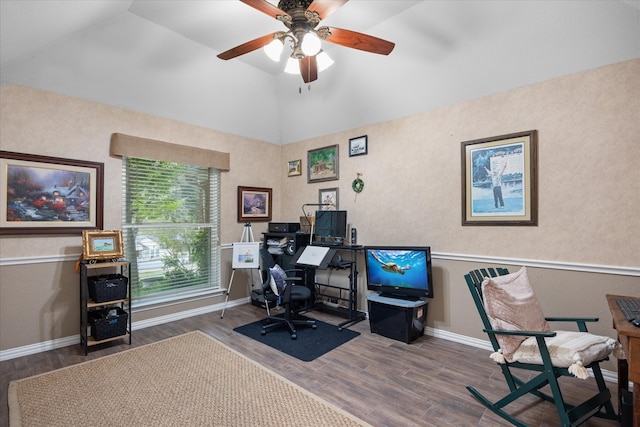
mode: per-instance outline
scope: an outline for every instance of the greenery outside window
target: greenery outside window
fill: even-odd
[[[127,157],[123,157],[123,235],[126,257],[131,263],[130,275],[133,303],[137,305],[182,298],[215,290],[220,288],[219,193],[220,170],[171,162]]]

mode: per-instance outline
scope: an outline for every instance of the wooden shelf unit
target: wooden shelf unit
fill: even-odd
[[[129,278],[129,271],[130,263],[127,261],[106,261],[102,262],[98,261],[93,263],[89,262],[80,262],[80,269],[80,342],[86,356],[90,346],[96,345],[120,339],[128,339],[130,346],[132,342],[131,333],[131,284]],[[107,307],[119,307],[127,313],[127,326],[125,334],[107,338],[102,340],[97,340],[88,333],[89,321],[88,319],[90,311]],[[127,277],[127,292],[125,298],[113,300],[97,303],[89,297],[88,278],[99,274],[99,270],[108,270],[115,271],[123,276]]]

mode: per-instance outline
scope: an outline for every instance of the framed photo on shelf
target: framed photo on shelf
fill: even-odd
[[[338,162],[339,156],[339,145],[334,145],[308,151],[308,171],[308,183],[335,180],[339,180],[339,166]]]
[[[536,226],[538,221],[537,190],[537,130],[522,132],[462,142],[462,225],[501,226]]]
[[[0,189],[0,234],[6,235],[17,234],[80,234],[83,230],[94,229],[101,229],[103,225],[103,198],[104,164],[95,162],[0,151],[0,170],[2,175]]]
[[[368,139],[367,135],[363,135],[358,137],[349,139],[349,156],[351,157],[361,155],[366,155],[368,152]]]
[[[327,204],[330,206],[321,206],[320,209],[323,210],[338,210],[338,188],[330,188],[326,189],[319,189],[319,204]]]
[[[82,232],[83,252],[83,259],[90,260],[115,259],[119,259],[124,257],[124,252],[122,234],[122,230],[95,231],[85,230]]]
[[[288,177],[297,176],[298,176],[302,175],[301,164],[301,159],[297,160],[291,161],[288,162]]]
[[[246,187],[238,186],[238,222],[265,221],[271,221],[272,217],[272,188]]]

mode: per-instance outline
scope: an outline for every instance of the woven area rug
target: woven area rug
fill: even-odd
[[[264,321],[260,320],[236,328],[233,330],[299,359],[303,361],[311,361],[360,335],[361,333],[347,329],[339,330],[337,326],[316,320],[317,328],[301,327],[297,328],[297,338],[292,340],[288,329],[284,327],[270,331],[265,335],[260,335]]]
[[[197,331],[32,377],[11,382],[9,386],[10,427],[49,426],[261,426],[360,426],[368,424],[312,394],[203,333]]]

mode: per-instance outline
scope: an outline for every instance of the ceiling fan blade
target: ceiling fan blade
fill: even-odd
[[[328,27],[331,35],[326,38],[326,41],[336,44],[377,54],[388,55],[395,48],[395,43],[390,42],[376,37],[365,34],[343,29],[331,27]]]
[[[308,11],[317,12],[321,20],[325,19],[345,4],[349,0],[314,0],[307,9]]]
[[[228,60],[242,55],[248,53],[265,46],[271,42],[274,38],[273,33],[258,38],[237,46],[224,52],[220,53],[217,57],[224,60]]]
[[[242,2],[252,7],[257,10],[266,14],[274,18],[276,18],[279,14],[284,16],[288,14],[272,4],[265,0],[239,0]]]
[[[299,60],[300,70],[304,83],[309,83],[316,80],[318,77],[317,65],[316,56],[307,56]]]

